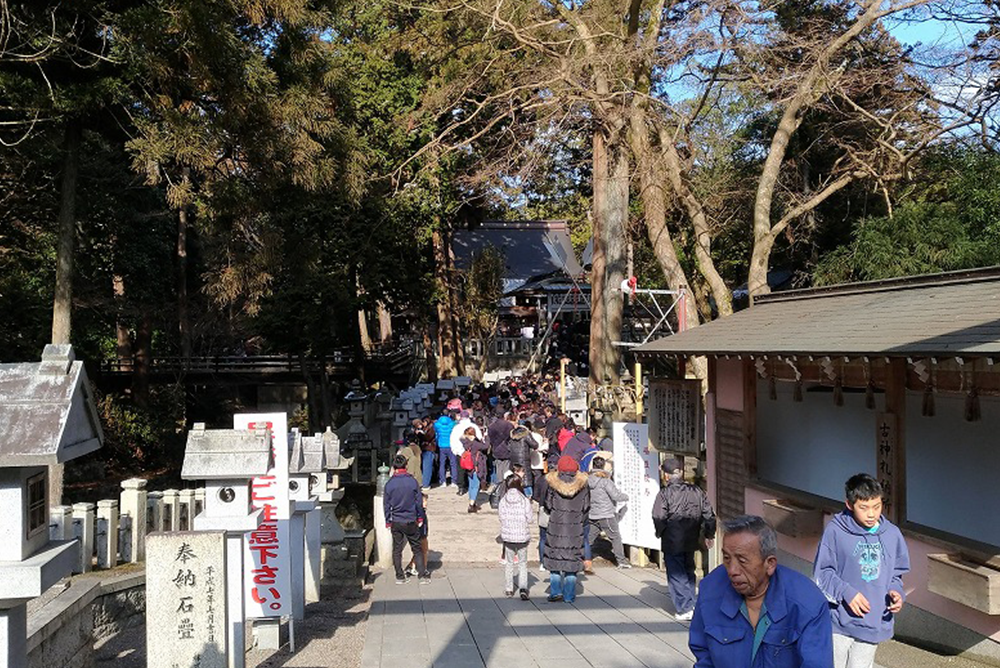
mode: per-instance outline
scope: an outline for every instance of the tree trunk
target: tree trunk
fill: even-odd
[[[176,246],[177,266],[177,293],[178,327],[183,362],[186,369],[192,353],[188,296],[188,253],[187,249],[189,220],[186,202],[178,210],[177,242]],[[183,181],[187,182],[189,178],[189,167],[183,167]]]
[[[629,201],[629,162],[624,142],[616,141],[609,145],[609,179],[606,200],[606,208],[601,228],[604,240],[605,279],[603,287],[606,344],[601,377],[612,384],[617,384],[620,378],[621,348],[613,344],[622,338],[624,296],[620,286],[626,277],[627,260],[626,245],[626,235]]]
[[[373,346],[369,331],[367,320],[367,315],[364,308],[357,308],[357,313],[359,333],[360,343],[362,351],[366,354],[372,352]]]
[[[331,426],[333,413],[331,387],[327,370],[327,355],[324,353],[320,355],[320,362],[321,366],[320,371],[320,403],[322,410],[320,421],[320,431],[324,431],[327,426]],[[364,378],[362,378],[362,385],[365,385]]]
[[[392,326],[391,315],[384,302],[380,301],[377,304],[377,312],[379,324],[379,342],[386,343],[390,341],[392,337]]]
[[[593,195],[591,223],[592,254],[591,281],[591,315],[589,349],[590,383],[594,385],[603,383],[604,358],[607,345],[605,314],[603,295],[606,278],[605,274],[606,270],[603,227],[603,215],[606,205],[609,165],[605,136],[598,130],[593,137]]]
[[[455,314],[459,313],[458,290],[453,288],[451,278],[455,276],[454,256],[450,245],[450,231],[445,230],[445,248],[447,269],[449,304],[452,321],[452,343],[455,354],[455,368],[458,375],[465,375],[465,354],[462,328]]]
[[[76,190],[79,168],[79,154],[82,137],[82,129],[79,121],[70,118],[66,123],[63,148],[63,171],[61,184],[55,283],[52,324],[52,344],[69,344],[71,339],[72,301],[73,291],[72,287],[76,229]]]
[[[300,368],[307,390],[307,403],[309,411],[309,425],[310,433],[318,433],[323,431],[324,427],[322,419],[322,405],[320,400],[319,393],[315,380],[312,376],[308,367],[305,354],[300,352],[299,357]]]
[[[640,110],[633,110],[631,126],[631,143],[639,165],[641,199],[646,230],[656,258],[664,274],[669,289],[676,291],[689,290],[689,284],[683,268],[680,263],[670,231],[666,224],[667,194],[665,190],[666,180],[657,173],[644,116]],[[686,315],[689,328],[696,325],[699,321],[696,301],[693,296],[686,299]]]
[[[454,345],[455,340],[453,332],[454,320],[451,306],[450,289],[447,268],[447,258],[446,237],[443,231],[436,228],[432,236],[436,284],[438,296],[436,308],[437,313],[438,337],[437,378],[450,378],[455,376],[457,366]]]
[[[135,342],[135,362],[132,381],[132,387],[133,403],[140,408],[148,408],[150,387],[149,376],[151,361],[151,348],[153,329],[152,315],[147,312],[143,313],[136,331]]]
[[[699,271],[710,290],[720,316],[732,315],[732,303],[731,294],[715,265],[711,253],[711,227],[707,216],[701,203],[690,188],[684,177],[684,169],[679,155],[671,137],[665,130],[660,130],[660,145],[666,168],[666,175],[676,195],[684,206],[695,233],[695,256]]]
[[[125,289],[124,278],[120,275],[113,275],[113,287],[114,299],[116,303],[116,355],[120,364],[131,366],[132,362],[132,345],[129,331],[122,319],[122,305],[125,295]]]

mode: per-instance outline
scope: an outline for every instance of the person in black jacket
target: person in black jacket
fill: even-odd
[[[397,454],[393,460],[394,474],[386,484],[383,493],[383,501],[386,526],[391,529],[393,563],[397,584],[405,584],[407,579],[402,566],[402,554],[405,543],[409,542],[421,583],[429,583],[430,575],[427,570],[421,546],[421,527],[424,521],[421,516],[422,502],[421,487],[414,477],[408,474],[406,469],[407,461],[403,455]]]
[[[577,573],[583,569],[584,527],[590,510],[590,493],[587,474],[579,472],[578,463],[570,457],[564,456],[558,460],[557,469],[545,475],[547,487],[543,504],[549,514],[547,533],[543,553],[543,565],[550,572],[549,602],[564,601],[571,604],[575,598]]]
[[[687,621],[692,620],[695,602],[695,573],[694,552],[699,549],[699,539],[703,531],[708,548],[712,547],[716,529],[716,517],[706,494],[699,486],[685,482],[683,478],[683,460],[669,456],[661,465],[666,483],[655,499],[652,513],[656,534],[660,538],[670,591],[678,620]]]
[[[509,467],[510,455],[508,441],[511,432],[514,426],[510,421],[513,416],[511,412],[506,411],[487,428],[488,443],[494,460],[494,474],[496,484],[502,482]]]
[[[508,440],[509,463],[512,471],[517,466],[522,467],[524,473],[521,477],[528,494],[530,496],[533,483],[531,464],[531,450],[537,450],[538,445],[531,433],[531,426],[530,422],[525,426],[518,425],[511,430]]]

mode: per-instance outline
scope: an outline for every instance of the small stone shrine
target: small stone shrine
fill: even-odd
[[[146,640],[148,668],[229,668],[227,655],[243,653],[227,650],[227,590],[227,533],[222,531],[151,533],[146,537]]]
[[[203,511],[194,518],[195,532],[210,531],[221,532],[225,540],[225,564],[218,579],[225,580],[225,595],[219,595],[219,606],[224,600],[227,617],[224,644],[219,646],[230,648],[228,668],[242,668],[244,664],[245,645],[244,580],[245,569],[243,543],[245,533],[257,530],[261,522],[262,510],[253,510],[251,500],[251,482],[254,477],[267,474],[272,462],[271,434],[269,430],[206,430],[204,423],[196,423],[189,433],[181,473],[183,479],[205,481],[205,503]],[[155,664],[150,661],[149,668],[156,668],[160,665],[173,667],[171,663]],[[153,562],[147,543],[147,563]],[[147,628],[152,618],[147,616]],[[186,668],[188,664],[178,663]]]
[[[78,540],[52,541],[49,536],[49,490],[48,465],[63,463],[91,452],[101,447],[103,436],[84,367],[68,345],[46,345],[40,363],[0,364],[0,512],[4,518],[0,526],[0,661],[0,668],[24,668],[26,664],[26,603],[72,572],[81,559]]]

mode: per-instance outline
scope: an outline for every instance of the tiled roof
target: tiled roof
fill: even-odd
[[[1000,267],[986,269],[784,292],[759,298],[751,308],[678,334],[657,340],[635,349],[638,354],[811,354],[834,355],[931,356],[941,355],[1000,356]]]
[[[564,221],[486,221],[473,229],[453,231],[451,244],[457,268],[467,268],[476,254],[488,246],[493,246],[504,253],[506,261],[506,279],[523,282],[534,277],[550,274],[555,271],[565,271],[574,276],[583,272],[577,259],[570,239],[568,227]],[[511,285],[507,290],[517,286]]]

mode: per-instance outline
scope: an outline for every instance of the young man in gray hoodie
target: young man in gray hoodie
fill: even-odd
[[[861,473],[851,477],[845,485],[846,508],[828,523],[819,545],[814,566],[814,580],[830,602],[833,631],[834,668],[872,668],[878,643],[892,638],[894,631],[894,616],[902,609],[905,595],[902,577],[910,568],[907,546],[899,529],[882,516],[883,492],[880,483],[868,474]]]
[[[594,537],[602,530],[611,542],[618,568],[631,568],[631,564],[625,556],[619,525],[617,504],[627,502],[629,497],[618,489],[609,473],[605,471],[606,462],[604,458],[596,456],[592,460],[588,484],[590,488],[591,500],[589,518]]]

